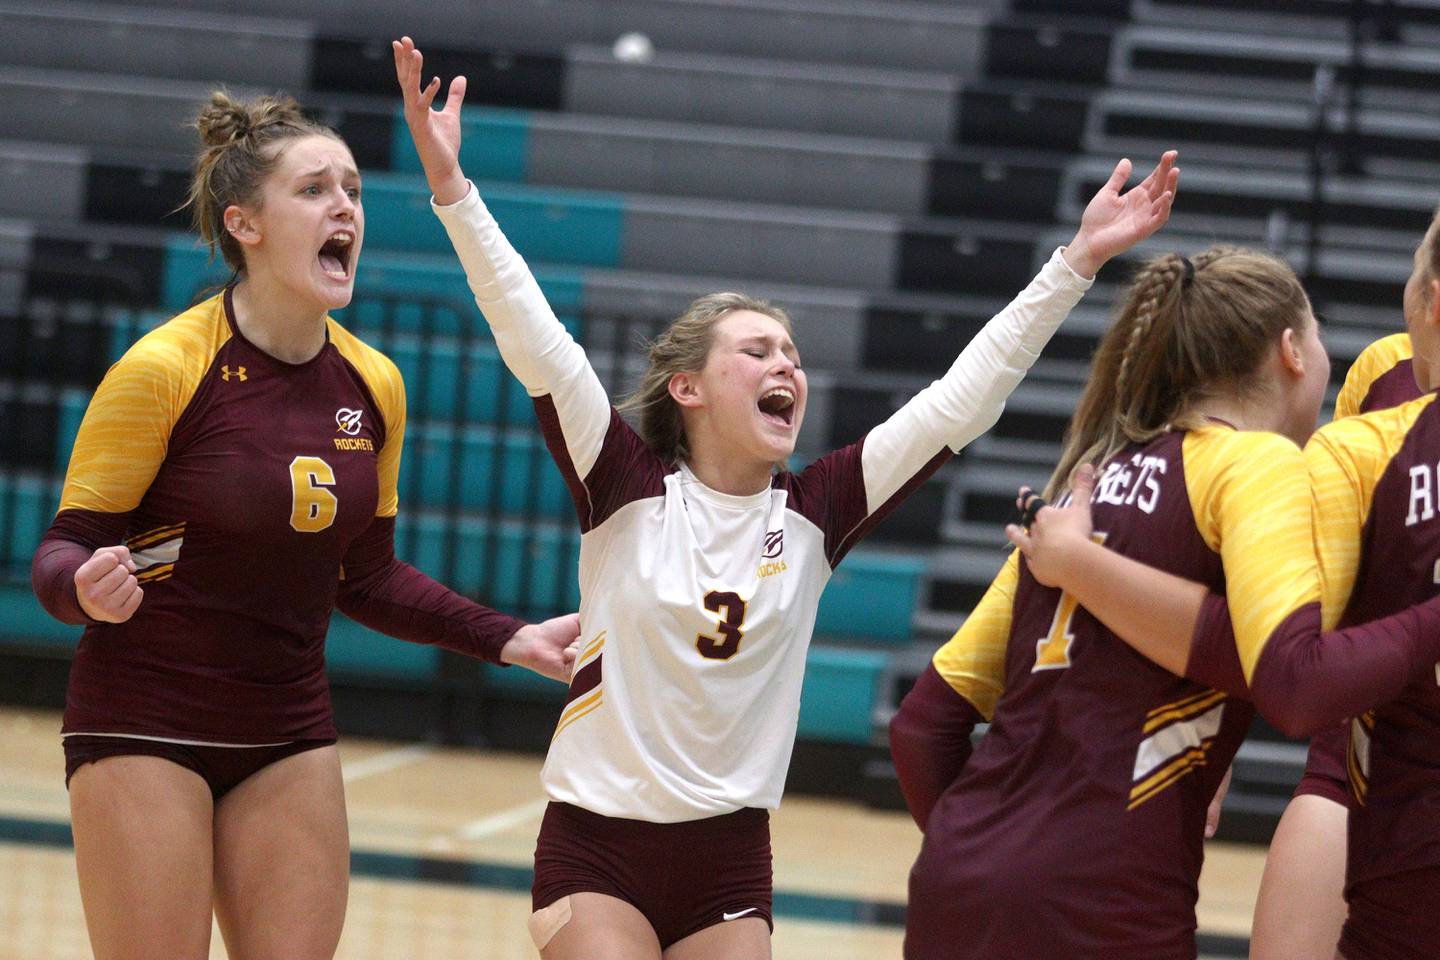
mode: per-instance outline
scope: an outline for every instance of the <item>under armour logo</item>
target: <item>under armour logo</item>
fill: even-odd
[[[222,379],[227,382],[231,379],[232,375],[242,382],[247,380],[246,367],[242,366],[238,366],[233,372],[228,365],[222,365]]]
[[[336,414],[337,430],[348,435],[358,434],[361,428],[361,419],[363,411],[358,409],[340,408]]]
[[[782,528],[781,530],[767,532],[765,536],[764,549],[762,555],[763,559],[772,559],[779,556],[783,551],[783,538],[784,532]]]

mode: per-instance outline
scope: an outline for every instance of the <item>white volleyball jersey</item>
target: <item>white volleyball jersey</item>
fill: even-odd
[[[825,456],[798,473],[778,473],[768,490],[744,497],[708,489],[685,466],[663,463],[615,411],[583,352],[550,310],[526,264],[508,243],[473,188],[462,202],[434,209],[446,227],[507,365],[534,399],[547,444],[567,481],[579,515],[582,649],[541,777],[549,796],[603,815],[659,822],[685,821],[779,804],[797,726],[803,670],[821,593],[840,559],[860,538],[949,457],[999,419],[1005,399],[1090,282],[1073,273],[1057,251],[1036,279],[966,347],[950,370],[858,442]]]

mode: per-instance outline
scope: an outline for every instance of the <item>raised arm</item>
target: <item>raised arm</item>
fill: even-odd
[[[958,451],[997,422],[1007,399],[1039,355],[1048,340],[1093,281],[1094,275],[1107,261],[1154,233],[1168,218],[1179,177],[1175,151],[1166,152],[1147,178],[1129,191],[1121,192],[1131,172],[1130,160],[1120,160],[1107,184],[1089,202],[1074,240],[1056,252],[1034,280],[966,346],[945,376],[925,389],[865,438],[863,464],[868,505],[872,512],[880,509],[944,448]]]
[[[437,76],[421,89],[423,56],[408,36],[392,43],[397,77],[403,96],[406,121],[433,195],[432,208],[445,227],[464,268],[470,288],[491,329],[504,362],[532,397],[551,396],[570,459],[583,479],[597,459],[611,420],[610,403],[584,352],[553,313],[528,265],[509,243],[460,166],[461,110],[466,84],[464,76],[454,77],[443,110],[431,108],[441,85]]]

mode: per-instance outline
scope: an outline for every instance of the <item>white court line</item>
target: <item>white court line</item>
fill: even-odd
[[[344,764],[342,768],[343,783],[350,783],[419,762],[435,752],[436,747],[428,744],[417,744],[383,752],[349,764]]]
[[[549,802],[548,799],[539,799],[463,825],[456,832],[456,836],[465,840],[478,840],[531,821],[537,821],[542,817]]]

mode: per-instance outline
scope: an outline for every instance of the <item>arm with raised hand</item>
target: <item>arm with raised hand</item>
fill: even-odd
[[[553,399],[570,456],[580,477],[585,477],[599,455],[612,415],[609,401],[584,352],[555,315],[527,264],[505,237],[473,185],[465,176],[460,163],[461,109],[467,82],[463,76],[453,78],[443,110],[431,108],[442,84],[438,76],[421,88],[423,56],[408,36],[392,43],[397,78],[403,94],[405,119],[433,195],[432,208],[444,226],[464,268],[470,288],[492,332],[504,362],[533,398],[548,394]]]
[[[982,329],[961,352],[945,376],[931,384],[865,438],[863,461],[867,497],[871,511],[879,509],[945,448],[958,451],[997,422],[1007,399],[1025,375],[1057,328],[1092,283],[1095,273],[1109,260],[1153,234],[1167,221],[1179,178],[1175,151],[1168,151],[1141,184],[1121,192],[1131,172],[1130,160],[1120,160],[1108,181],[1090,201],[1074,239],[1054,255],[1028,287]]]

